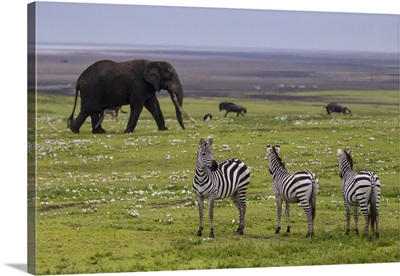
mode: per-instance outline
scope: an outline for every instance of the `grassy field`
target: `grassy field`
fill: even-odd
[[[197,120],[196,124],[186,121],[186,130],[181,130],[174,116],[174,108],[169,98],[159,98],[169,131],[158,131],[155,122],[144,109],[134,134],[124,134],[128,114],[122,114],[116,119],[106,117],[103,126],[107,134],[91,135],[90,119],[82,126],[80,134],[76,135],[66,128],[66,120],[72,111],[73,97],[38,95],[36,125],[37,188],[36,192],[37,216],[37,274],[58,274],[227,268],[399,262],[399,202],[399,92],[382,91],[364,92],[346,91],[342,92],[328,91],[296,94],[304,97],[317,96],[315,101],[305,100],[281,102],[246,98],[231,100],[246,106],[248,112],[244,118],[231,113],[224,119],[224,112],[218,110],[219,102],[227,99],[184,99],[184,109]],[[236,236],[238,213],[230,199],[217,202],[215,210],[215,239],[208,239],[209,221],[205,215],[205,237],[197,237],[198,212],[191,186],[199,140],[210,136],[214,138],[213,153],[218,162],[229,157],[237,157],[246,163],[251,171],[244,236]],[[315,236],[306,240],[307,222],[301,206],[291,205],[291,233],[273,234],[277,224],[276,208],[271,187],[272,179],[267,167],[266,144],[280,144],[282,157],[289,171],[307,167],[317,174],[320,183],[315,224]],[[381,181],[380,238],[357,236],[353,231],[346,237],[345,211],[341,195],[341,180],[338,175],[337,148],[352,147],[356,170],[370,169],[377,173]],[[339,114],[327,115],[323,106],[336,98],[346,103],[354,115],[344,116]],[[215,116],[210,122],[203,122],[202,118],[207,112]],[[360,216],[360,227],[365,222]]]

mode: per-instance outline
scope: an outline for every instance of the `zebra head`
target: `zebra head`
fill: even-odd
[[[342,179],[344,174],[344,173],[348,171],[353,169],[353,161],[351,155],[352,151],[351,149],[345,150],[339,149],[338,148],[337,153],[339,157],[339,175]]]
[[[202,138],[199,143],[198,148],[197,161],[199,166],[203,168],[207,168],[211,170],[212,171],[216,171],[218,167],[218,164],[214,159],[211,151],[210,148],[213,143],[213,138],[209,138],[209,141],[207,142]]]
[[[285,169],[285,166],[281,159],[278,155],[280,151],[280,147],[279,145],[273,146],[267,145],[266,148],[269,158],[269,163],[268,168],[269,166],[269,172],[272,174],[277,171],[278,167],[279,168]]]

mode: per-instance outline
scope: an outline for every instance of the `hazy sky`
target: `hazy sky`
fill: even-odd
[[[37,2],[37,43],[100,43],[170,45],[220,47],[245,47],[295,49],[340,50],[363,51],[383,51],[398,52],[399,46],[399,15],[381,14],[341,13],[286,11],[248,10],[238,9],[162,7],[153,6],[61,3]]]
[[[399,48],[399,15],[379,14],[344,13],[254,10],[211,8],[191,8],[127,5],[88,4],[72,3],[37,2],[37,43],[106,43],[129,44],[172,45],[222,47],[231,46],[240,47],[314,49],[369,51],[384,51],[397,52]]]

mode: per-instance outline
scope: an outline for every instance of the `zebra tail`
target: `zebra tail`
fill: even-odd
[[[376,208],[377,200],[377,196],[375,186],[375,180],[372,184],[372,187],[370,199],[370,218],[371,228],[373,232],[374,234],[375,232],[375,228],[377,217]]]
[[[316,199],[318,188],[317,186],[315,177],[313,177],[312,182],[312,187],[310,199],[309,201],[311,208],[312,219],[314,220],[314,219],[316,215]]]

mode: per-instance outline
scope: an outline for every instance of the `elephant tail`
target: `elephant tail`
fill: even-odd
[[[78,93],[80,88],[79,85],[79,83],[77,83],[76,86],[75,91],[76,89],[74,105],[71,116],[68,119],[67,123],[67,127],[71,127],[70,126],[74,118],[74,114],[77,102]]]

